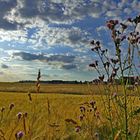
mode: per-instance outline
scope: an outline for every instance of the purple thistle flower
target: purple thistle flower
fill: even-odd
[[[78,133],[80,131],[81,127],[80,126],[76,126],[75,129],[76,132]]]
[[[15,136],[17,139],[21,139],[24,135],[24,132],[22,131],[20,131],[16,133]]]
[[[90,101],[91,106],[92,105],[95,105],[97,103],[94,101]]]
[[[117,94],[115,91],[113,94],[113,98],[114,98],[118,95]]]
[[[86,108],[83,106],[81,106],[80,109],[81,112],[85,112]]]
[[[16,115],[18,118],[19,120],[22,116],[22,113],[20,112]]]

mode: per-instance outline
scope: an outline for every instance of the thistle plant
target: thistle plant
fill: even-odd
[[[91,50],[99,56],[99,59],[90,64],[89,66],[95,69],[99,75],[98,78],[100,82],[101,83],[98,84],[103,85],[105,94],[106,95],[105,100],[102,96],[102,101],[104,102],[104,106],[106,111],[106,117],[110,124],[112,131],[110,138],[112,139],[119,135],[127,140],[129,139],[130,131],[129,132],[130,126],[130,121],[132,124],[133,116],[134,115],[129,115],[135,113],[133,112],[137,112],[137,116],[140,113],[139,108],[135,110],[133,104],[134,100],[135,102],[135,96],[134,98],[130,97],[132,95],[139,96],[139,86],[138,88],[140,77],[138,69],[138,62],[140,65],[140,31],[138,30],[140,23],[140,16],[138,16],[133,19],[130,18],[121,23],[117,20],[111,20],[107,21],[107,26],[110,31],[112,40],[114,44],[114,49],[113,47],[114,53],[115,51],[114,57],[110,57],[110,53],[108,49],[103,47],[100,41],[97,41],[93,40],[89,43],[94,47]],[[117,121],[120,121],[119,122],[115,127],[114,125],[115,121],[114,120],[114,114],[117,116]],[[120,92],[118,87],[119,85],[122,89]],[[113,106],[115,111],[114,113],[112,108]]]

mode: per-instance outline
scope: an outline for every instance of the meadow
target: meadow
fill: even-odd
[[[110,20],[106,22],[107,26],[110,31],[111,37],[114,44],[114,57],[110,57],[110,51],[102,46],[102,42],[97,40],[93,40],[89,43],[92,45],[91,51],[99,57],[91,62],[88,66],[97,72],[97,76],[98,84],[55,84],[40,84],[41,72],[39,68],[36,84],[18,83],[0,83],[0,105],[1,109],[0,116],[0,140],[73,140],[140,140],[140,94],[139,59],[140,54],[139,48],[140,38],[139,33],[136,29],[140,21],[140,16],[138,16],[133,19],[129,18],[123,23],[117,20]],[[124,54],[122,47],[127,46],[127,52]],[[116,79],[119,79],[120,85],[117,85]],[[130,25],[135,27],[133,28],[127,27]],[[129,25],[125,23],[129,21]]]
[[[112,90],[112,95],[108,95],[102,94],[104,86],[102,85],[61,85],[44,85],[46,84],[41,85],[41,93],[32,93],[36,88],[34,84],[13,83],[11,84],[1,83],[1,91],[3,86],[5,90],[0,92],[0,105],[1,109],[0,120],[0,140],[14,140],[18,139],[29,140],[95,140],[104,140],[113,139],[115,140],[115,136],[120,140],[124,139],[123,134],[121,131],[122,125],[121,121],[123,121],[121,117],[115,112],[122,113],[118,106],[116,99],[121,99],[121,96],[115,97],[113,94],[113,87]],[[112,121],[114,126],[114,137],[111,136],[112,132],[110,125],[110,121],[108,117],[107,119],[108,114],[106,108],[108,101],[108,97],[112,97],[111,98]],[[136,107],[140,106],[139,97],[139,88],[132,93],[137,94],[134,96],[129,96],[127,100],[131,99]],[[130,134],[132,138],[140,139],[140,135],[136,125],[136,127],[130,128]],[[130,120],[130,124],[134,126],[135,123],[139,123],[139,116]],[[118,86],[119,93],[122,89],[121,86]],[[7,92],[5,87],[9,87]],[[130,101],[130,107],[132,111],[131,105]],[[133,95],[130,91],[130,95]]]

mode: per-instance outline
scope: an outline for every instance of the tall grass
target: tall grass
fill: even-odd
[[[139,63],[139,54],[136,55],[139,50],[140,35],[136,31],[137,26],[140,21],[140,16],[133,19],[129,19],[125,22],[119,24],[119,21],[115,20],[111,20],[107,22],[107,25],[110,30],[114,45],[115,56],[110,59],[110,52],[105,48],[103,48],[100,42],[95,40],[91,41],[91,45],[93,45],[92,51],[98,55],[100,59],[93,61],[95,62],[89,65],[96,70],[99,75],[96,86],[91,84],[78,86],[78,91],[75,85],[71,85],[71,93],[82,93],[94,94],[92,95],[85,95],[51,94],[41,94],[41,89],[40,82],[41,74],[40,69],[37,76],[36,91],[35,94],[29,91],[27,94],[19,93],[12,94],[8,93],[0,93],[0,104],[1,108],[0,113],[0,140],[71,140],[140,140],[140,118],[139,85],[139,72],[137,69],[137,60]],[[51,92],[67,93],[68,89],[67,85],[61,85],[63,89],[54,89],[54,84],[53,87],[50,91]],[[124,77],[137,76],[131,84],[129,80]],[[122,49],[124,40],[125,41],[124,46],[128,49],[126,53],[122,53]],[[121,86],[116,82],[116,78],[120,78]],[[130,29],[126,23],[128,23],[132,25]]]
[[[114,57],[111,58],[108,49],[102,47],[100,41],[94,41],[96,40],[91,41],[91,45],[95,46],[91,50],[99,56],[99,59],[97,60],[93,63],[89,65],[89,66],[94,68],[97,72],[99,75],[99,80],[100,80],[99,84],[103,84],[104,89],[104,93],[106,93],[106,98],[105,100],[102,98],[106,112],[106,117],[110,124],[111,131],[110,138],[112,139],[120,136],[120,139],[125,139],[127,140],[131,138],[135,139],[137,137],[129,135],[132,128],[131,124],[135,120],[135,116],[129,114],[134,114],[131,112],[138,112],[134,115],[139,115],[140,106],[136,110],[134,103],[135,99],[133,99],[129,96],[134,94],[137,89],[138,91],[138,95],[136,96],[139,96],[140,91],[139,93],[138,85],[140,78],[139,80],[140,77],[138,69],[138,61],[140,64],[140,52],[139,48],[140,42],[140,37],[138,29],[138,25],[140,22],[140,16],[139,16],[132,19],[128,19],[122,23],[121,22],[120,24],[118,20],[113,20],[107,21],[107,26],[111,32],[111,36],[114,43],[114,52]],[[122,94],[122,96],[118,96],[119,94],[118,88],[118,84],[116,81],[117,78],[119,78],[123,89]],[[129,77],[133,77],[135,79],[130,81],[129,81]],[[116,90],[114,91],[116,92],[112,92],[111,88],[109,87],[111,87]],[[126,51],[127,52],[124,52],[123,47],[125,47]],[[112,107],[112,105],[115,109],[115,113]],[[113,114],[117,114],[116,115],[115,119]],[[106,84],[104,84],[104,80],[106,80]],[[116,122],[116,118],[118,123],[114,124]]]

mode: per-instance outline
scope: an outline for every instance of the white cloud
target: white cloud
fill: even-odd
[[[36,35],[35,33],[35,37],[36,41],[34,43],[34,47],[44,47],[46,46],[47,48],[55,45],[61,45],[68,46],[76,48],[75,49],[83,45],[84,45],[88,44],[89,39],[91,35],[89,33],[78,28],[72,28],[68,29],[62,28],[52,28],[46,27],[44,31],[44,28],[40,29]]]

